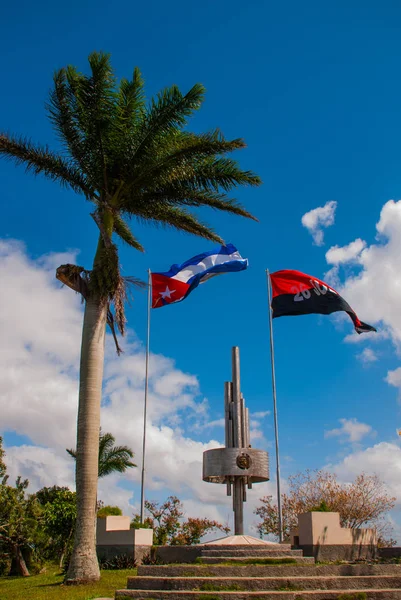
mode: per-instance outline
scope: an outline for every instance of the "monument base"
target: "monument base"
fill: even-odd
[[[256,546],[260,545],[279,546],[279,544],[274,542],[267,541],[262,539],[251,536],[245,535],[234,535],[220,538],[201,544],[204,546],[212,545],[227,546]]]

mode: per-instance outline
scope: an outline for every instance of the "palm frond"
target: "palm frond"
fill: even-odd
[[[72,458],[76,459],[76,451],[72,449],[66,449],[66,451]]]
[[[116,120],[118,129],[124,132],[131,132],[137,128],[141,122],[145,114],[145,105],[144,82],[139,68],[135,67],[132,80],[122,79],[119,87],[117,101],[117,116]]]
[[[114,228],[114,232],[127,244],[132,247],[141,252],[144,252],[144,248],[134,236],[131,231],[127,223],[119,215],[115,215],[113,224]]]
[[[71,67],[69,69],[69,77],[67,80],[67,71],[63,68],[56,72],[53,79],[54,84],[54,88],[49,95],[49,101],[46,106],[49,117],[60,140],[77,163],[83,171],[87,171],[88,166],[85,162],[86,151],[82,134],[80,130],[77,115],[77,106],[76,99],[69,81],[79,76],[76,70]]]
[[[147,193],[143,194],[143,200],[149,204],[156,203],[166,204],[170,206],[190,206],[197,207],[206,206],[218,210],[220,210],[257,221],[259,220],[243,207],[237,200],[229,198],[223,193],[215,192],[211,190],[207,190],[188,188],[181,186],[177,189],[173,187],[167,187],[159,192]]]
[[[115,439],[110,433],[101,434],[99,440],[99,467],[98,474],[100,478],[113,472],[118,472],[123,473],[129,468],[138,466],[130,460],[134,457],[133,451],[127,446],[113,446]]]
[[[204,98],[205,88],[200,84],[195,84],[184,97],[175,85],[165,89],[158,94],[156,100],[153,100],[145,118],[144,123],[138,134],[137,141],[134,152],[134,156],[138,156],[148,148],[156,139],[161,137],[172,128],[183,128],[187,122],[187,118],[196,110],[200,108]]]
[[[105,432],[104,434],[100,429],[99,436],[99,451],[98,474],[99,479],[111,473],[116,472],[123,473],[129,468],[138,466],[130,460],[135,456],[132,449],[127,446],[114,446],[115,438],[111,433]],[[66,452],[76,460],[76,451],[71,449],[67,449]]]
[[[64,70],[66,90],[61,90],[68,96],[68,108],[75,122],[80,134],[80,142],[81,165],[97,183],[98,188],[101,193],[107,191],[108,183],[108,158],[110,147],[116,143],[113,134],[113,130],[117,111],[116,104],[115,78],[111,67],[109,55],[101,52],[93,52],[88,59],[91,71],[91,76],[81,74],[71,65]],[[57,116],[58,106],[56,101],[54,108]]]
[[[215,159],[205,159],[195,170],[195,174],[191,175],[185,181],[185,177],[178,177],[176,173],[171,182],[177,181],[179,185],[183,184],[195,186],[198,186],[204,189],[212,189],[216,191],[220,188],[226,191],[230,190],[234,187],[241,185],[259,186],[262,183],[260,177],[250,171],[243,171],[235,160],[228,158],[219,158]]]
[[[136,214],[137,218],[146,222],[151,222],[157,226],[171,227],[183,232],[189,233],[213,241],[220,243],[225,243],[220,236],[219,236],[208,226],[199,221],[194,215],[184,209],[172,206],[156,205],[147,209],[145,208],[138,210]]]
[[[140,279],[134,276],[124,276],[123,278],[127,285],[129,286],[133,286],[138,288],[143,289],[147,288],[147,283]]]
[[[132,459],[134,456],[132,449],[127,446],[114,446],[103,454],[105,460],[113,460],[118,458],[121,459]]]
[[[51,180],[56,181],[63,186],[68,186],[78,193],[83,193],[87,199],[92,199],[94,191],[86,179],[84,173],[69,161],[52,152],[46,147],[42,147],[35,145],[29,140],[22,138],[16,138],[4,133],[0,133],[0,156],[12,160],[18,165],[23,164],[28,172],[32,172],[36,175],[42,174]]]
[[[128,468],[136,467],[137,465],[135,463],[117,458],[116,459],[112,459],[100,465],[99,466],[98,476],[101,478],[110,474],[114,472],[124,473]]]
[[[99,438],[99,456],[102,456],[112,448],[114,443],[115,443],[115,438],[112,434],[108,432],[104,432],[104,434],[100,429]]]
[[[218,129],[204,134],[194,134],[186,132],[180,132],[164,139],[143,167],[138,169],[139,173],[133,180],[133,185],[146,187],[151,181],[165,181],[179,172],[184,175],[194,173],[199,162],[206,158],[228,153],[246,146],[242,139],[226,140]]]

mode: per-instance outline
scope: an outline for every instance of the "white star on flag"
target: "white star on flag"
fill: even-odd
[[[159,293],[163,299],[167,298],[171,299],[171,294],[172,294],[177,290],[170,290],[168,286],[166,286],[166,290],[163,292],[159,292]]]

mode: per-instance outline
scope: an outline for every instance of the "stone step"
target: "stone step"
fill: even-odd
[[[251,556],[247,555],[243,556],[232,555],[230,556],[203,556],[196,560],[201,564],[217,564],[227,562],[234,562],[240,564],[250,560],[259,561],[266,561],[266,565],[270,560],[272,565],[278,563],[274,561],[292,561],[286,564],[315,564],[315,560],[314,557],[293,556],[282,556],[272,557],[261,555],[257,555]]]
[[[338,564],[318,565],[310,564],[256,565],[248,564],[244,565],[237,562],[234,566],[227,566],[223,564],[211,565],[193,565],[189,564],[181,565],[138,565],[138,576],[148,576],[164,578],[169,577],[251,577],[283,577],[304,576],[308,577],[331,576],[349,576],[347,577],[374,575],[397,575],[401,578],[401,565],[395,564]]]
[[[228,548],[207,548],[201,550],[201,556],[204,557],[231,556],[244,556],[248,557],[259,556],[273,557],[292,556],[303,556],[303,551],[299,549],[295,550],[289,549],[273,548],[275,549],[260,547],[255,547],[241,548],[232,546]]]
[[[205,550],[222,549],[224,550],[229,549],[244,549],[279,550],[291,550],[292,548],[291,544],[282,543],[282,544],[276,543],[278,544],[201,544],[197,546]]]
[[[135,590],[129,589],[117,590],[115,594],[115,600],[122,600],[126,598],[161,600],[208,600],[249,600],[253,598],[257,600],[373,600],[401,600],[401,589],[352,589],[351,595],[347,586],[345,589],[327,590],[283,591],[247,591],[243,592],[237,591],[187,591],[165,590],[160,591],[150,590]]]
[[[174,577],[166,578],[137,576],[128,578],[127,588],[138,590],[171,590],[204,591],[212,592],[217,591],[295,591],[302,592],[308,590],[339,590],[346,589],[350,590],[375,589],[396,589],[401,587],[401,579],[396,575],[359,576],[349,577],[345,576],[309,577],[220,577],[213,578],[207,577]]]

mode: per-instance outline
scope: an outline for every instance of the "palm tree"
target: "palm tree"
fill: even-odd
[[[96,554],[94,525],[96,505],[100,416],[106,323],[110,326],[119,353],[115,325],[123,335],[125,322],[124,307],[128,283],[138,283],[135,279],[125,280],[120,273],[117,241],[121,241],[142,252],[143,248],[131,231],[130,221],[148,222],[172,228],[221,243],[222,239],[214,231],[195,216],[189,209],[206,206],[249,218],[255,218],[226,194],[238,185],[258,186],[262,181],[253,172],[242,170],[228,153],[246,146],[242,139],[228,140],[217,130],[196,134],[186,130],[187,119],[202,105],[205,91],[202,85],[196,83],[184,96],[175,85],[163,90],[147,104],[145,99],[143,82],[139,68],[134,69],[132,80],[123,79],[117,83],[107,54],[94,52],[89,57],[90,75],[81,74],[73,65],[57,70],[47,106],[48,114],[63,148],[57,153],[21,137],[0,132],[0,155],[24,166],[28,171],[45,176],[81,195],[93,205],[92,217],[99,231],[98,242],[91,271],[76,265],[62,265],[57,269],[56,278],[83,296],[85,304],[81,351],[76,464],[77,520],[73,552],[66,580],[69,584],[98,580],[100,576]]]
[[[129,468],[138,466],[130,460],[135,456],[132,449],[127,446],[114,446],[115,438],[111,433],[103,433],[100,429],[99,438],[98,476],[99,479],[115,472],[123,473]],[[67,453],[76,460],[76,451],[72,449],[66,449]]]

